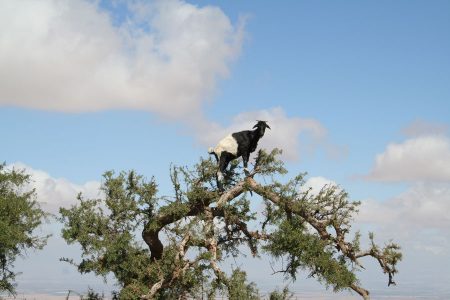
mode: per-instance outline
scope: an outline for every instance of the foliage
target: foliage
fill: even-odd
[[[60,208],[60,219],[64,226],[62,233],[67,242],[80,244],[83,252],[80,263],[68,258],[62,259],[76,265],[81,273],[92,272],[104,276],[112,272],[121,286],[119,297],[123,299],[154,299],[213,298],[218,292],[232,299],[258,299],[258,293],[254,284],[246,282],[246,273],[238,268],[228,276],[220,267],[226,257],[240,255],[242,247],[248,247],[255,257],[262,251],[286,263],[280,270],[287,278],[296,279],[300,270],[306,270],[310,275],[335,291],[352,290],[368,300],[369,292],[360,286],[356,272],[362,268],[358,258],[371,257],[378,261],[382,269],[389,277],[389,284],[393,283],[393,275],[397,272],[396,265],[401,258],[398,245],[391,243],[382,248],[376,245],[372,235],[370,249],[361,251],[359,231],[352,239],[348,239],[352,219],[360,203],[350,201],[346,192],[334,186],[325,186],[317,195],[304,188],[304,174],[300,174],[285,182],[279,181],[288,173],[278,156],[282,151],[275,149],[269,153],[259,150],[253,169],[246,177],[242,173],[238,161],[232,162],[225,175],[224,191],[218,188],[216,178],[217,164],[211,160],[202,159],[192,168],[172,166],[170,178],[174,189],[173,197],[159,196],[154,178],[148,180],[132,172],[105,172],[102,190],[104,196],[100,199],[84,199],[82,195],[78,196],[79,203],[69,209]],[[252,212],[250,200],[263,202],[265,208],[263,214]],[[288,299],[288,290],[272,293],[274,299]]]
[[[285,220],[281,222],[278,229],[273,232],[272,237],[268,243],[264,248],[275,257],[283,257],[287,254],[287,267],[282,271],[295,279],[298,269],[310,270],[310,277],[317,276],[318,280],[327,285],[332,285],[335,291],[338,291],[346,288],[356,281],[355,274],[349,269],[345,259],[335,259],[338,251],[327,241],[321,240],[319,236],[306,230],[297,216],[290,220]]]
[[[269,300],[287,300],[292,299],[293,295],[294,294],[290,293],[288,288],[286,287],[281,291],[276,290],[269,294]]]
[[[229,288],[227,291],[227,295],[228,299],[233,300],[259,300],[259,294],[254,283],[247,283],[246,274],[245,272],[239,269],[235,269],[231,275],[229,282]]]
[[[92,288],[88,288],[88,292],[87,292],[86,296],[82,296],[81,299],[82,300],[103,300],[104,298],[104,296],[99,294],[100,293],[95,292]]]
[[[34,190],[29,191],[25,190],[25,186],[30,182],[30,177],[22,170],[7,170],[4,163],[0,165],[0,292],[5,291],[11,294],[15,294],[15,277],[17,274],[13,272],[14,262],[19,255],[24,255],[27,249],[42,249],[46,242],[48,236],[40,237],[34,233],[35,229],[40,225],[45,218],[46,214],[40,209],[39,205],[35,199],[36,197]]]

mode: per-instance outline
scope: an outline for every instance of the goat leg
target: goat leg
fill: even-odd
[[[250,173],[248,169],[248,163],[249,157],[249,153],[245,153],[241,156],[243,157],[244,171],[245,175],[248,176],[250,175]]]

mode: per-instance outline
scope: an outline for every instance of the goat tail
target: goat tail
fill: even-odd
[[[216,153],[215,152],[213,147],[209,147],[211,148],[208,148],[208,153],[212,155],[214,155],[215,158],[218,163],[219,161],[219,159]]]

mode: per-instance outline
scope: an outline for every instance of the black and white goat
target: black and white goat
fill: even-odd
[[[253,130],[248,130],[232,133],[221,140],[215,148],[211,147],[208,151],[209,153],[214,155],[219,164],[219,169],[217,173],[217,178],[219,182],[223,180],[223,173],[227,167],[230,161],[242,156],[243,160],[245,174],[249,173],[247,167],[250,154],[256,150],[258,141],[264,136],[265,130],[266,128],[270,128],[266,121],[258,121]]]

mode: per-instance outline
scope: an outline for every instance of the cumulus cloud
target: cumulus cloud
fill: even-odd
[[[89,181],[81,185],[73,183],[63,178],[55,178],[51,176],[46,172],[41,170],[37,170],[25,164],[19,162],[6,166],[10,169],[14,168],[21,170],[25,170],[25,173],[31,175],[31,182],[23,188],[26,190],[36,189],[37,199],[41,206],[44,210],[53,213],[57,213],[60,207],[68,207],[76,202],[77,195],[81,192],[85,198],[98,198],[101,196],[100,187],[100,182],[96,181]]]
[[[418,228],[432,228],[446,230],[450,230],[450,215],[444,213],[450,210],[450,185],[447,183],[417,183],[401,194],[385,202],[379,202],[372,200],[364,201],[360,211],[359,217],[361,221],[384,224],[397,222],[403,224],[402,227],[413,228],[415,230]]]
[[[259,147],[269,149],[278,148],[282,148],[284,158],[290,160],[296,160],[304,154],[310,152],[320,145],[333,147],[327,142],[327,130],[320,122],[314,119],[287,116],[282,108],[278,107],[270,109],[240,113],[232,119],[230,126],[224,127],[216,123],[200,120],[195,124],[196,128],[195,131],[198,132],[197,139],[202,145],[209,146],[213,146],[222,138],[230,133],[250,129],[254,126],[257,120],[263,120],[267,121],[272,130],[267,129],[265,135],[258,144]]]
[[[113,24],[111,15],[99,7],[99,1],[71,0],[57,0],[27,1],[3,0],[0,4],[0,105],[12,105],[31,108],[69,112],[96,111],[106,109],[136,109],[154,112],[163,117],[181,118],[199,114],[201,105],[213,93],[217,78],[227,76],[229,63],[239,55],[243,38],[243,22],[234,25],[219,8],[210,6],[198,7],[179,0],[158,1],[152,2],[136,1],[129,5],[129,18],[120,24]]]
[[[450,139],[446,136],[447,126],[418,120],[404,128],[403,133],[409,138],[402,142],[389,144],[384,152],[377,155],[372,170],[366,177],[367,179],[388,182],[406,182],[410,184],[406,191],[397,196],[382,202],[369,199],[362,202],[357,220],[377,227],[386,235],[403,240],[409,247],[436,255],[447,253],[450,242],[450,217],[446,212],[450,210]]]
[[[310,177],[301,188],[302,191],[305,192],[309,189],[311,189],[310,191],[311,195],[317,195],[321,191],[323,187],[328,186],[337,186],[339,185],[335,182],[331,180],[324,177],[318,176],[314,177]]]
[[[447,246],[450,245],[450,217],[447,212],[450,210],[450,184],[446,183],[416,183],[401,194],[384,202],[369,200],[362,201],[359,213],[357,217],[357,222],[371,224],[377,226],[380,231],[392,238],[404,240],[411,244],[416,249],[427,251],[433,254],[439,254],[443,253]]]
[[[68,112],[83,112],[110,109],[132,109],[149,111],[164,119],[180,121],[193,132],[200,144],[206,147],[212,146],[228,133],[252,128],[256,119],[268,120],[272,129],[261,142],[261,146],[267,148],[281,147],[284,151],[284,158],[294,160],[315,149],[319,145],[324,145],[331,156],[342,153],[341,149],[328,143],[326,139],[326,129],[317,120],[297,117],[289,117],[279,108],[242,113],[234,117],[229,127],[222,126],[207,119],[203,114],[202,105],[212,97],[217,80],[228,75],[230,62],[237,58],[241,50],[244,36],[244,20],[233,24],[223,11],[216,7],[210,6],[199,7],[180,0],[124,2],[128,10],[125,21],[115,22],[112,13],[101,8],[98,1],[76,0],[59,0],[25,1],[5,0],[0,3],[0,105],[11,105],[30,108]]]
[[[401,143],[393,143],[389,144],[384,152],[376,156],[374,167],[367,177],[369,179],[383,181],[450,181],[450,142],[449,138],[443,135],[428,135],[409,139]]]
[[[206,147],[212,146],[228,133],[252,128],[256,119],[268,120],[272,129],[261,142],[261,146],[270,149],[275,147],[284,148],[284,159],[295,160],[316,149],[318,145],[323,145],[330,156],[342,156],[342,149],[327,142],[325,127],[318,120],[296,117],[288,117],[281,108],[277,108],[241,113],[233,118],[230,126],[223,126],[210,121],[204,116],[202,107],[212,96],[218,79],[228,76],[230,63],[240,55],[244,36],[244,17],[234,25],[219,7],[207,6],[201,7],[189,4],[181,0],[122,2],[128,10],[126,19],[119,22],[115,21],[112,13],[101,8],[98,1],[76,0],[59,0],[25,1],[5,0],[0,3],[0,104],[65,112],[84,112],[111,109],[130,109],[149,111],[164,119],[180,121],[193,133],[199,143]]]

